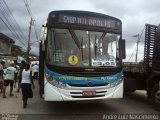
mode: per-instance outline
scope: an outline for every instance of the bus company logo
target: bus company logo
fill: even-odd
[[[107,77],[101,77],[101,80],[107,80]]]
[[[116,80],[118,78],[115,76],[109,76],[105,77],[101,77],[101,80]]]
[[[60,80],[74,80],[72,81],[77,80],[88,80],[88,78],[83,77],[79,77],[67,76],[58,76],[55,78],[58,78]]]
[[[118,78],[115,76],[109,76],[108,75],[107,80],[114,80]]]
[[[92,87],[93,85],[93,83],[92,82],[88,82],[88,87]]]

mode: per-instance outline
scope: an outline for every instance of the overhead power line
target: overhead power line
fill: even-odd
[[[29,14],[30,18],[33,18],[33,16],[30,8],[27,0],[24,0],[25,5]]]
[[[3,17],[3,21],[7,21],[4,23],[7,23],[8,27],[13,31],[15,32],[13,32],[14,34],[14,35],[18,41],[20,39],[19,35],[18,35],[16,30],[14,26],[13,25],[13,24],[9,18],[9,16],[6,12],[6,11],[3,6],[0,8],[1,12],[1,13]],[[3,13],[3,11],[4,11],[4,12]],[[6,14],[5,15],[5,13],[6,13]]]
[[[14,37],[20,42],[18,43],[21,43],[25,48],[26,46],[26,44],[24,40],[24,35],[23,37],[20,33],[19,35],[20,31],[19,29],[20,27],[18,29],[17,25],[18,25],[14,17],[7,4],[5,1],[6,0],[1,0],[0,3],[0,7],[1,5],[0,10],[2,12],[0,12],[2,16],[0,18],[1,20],[7,28],[11,33],[13,36]]]
[[[135,51],[136,49],[136,55],[135,62],[137,62],[138,54],[138,45],[141,40],[141,38],[145,28],[145,26],[144,26],[140,35],[138,34],[131,36],[134,37],[138,37],[138,39],[136,43],[137,43],[137,46],[134,48],[132,53],[129,59],[128,58],[128,62],[129,62],[131,58],[132,58]]]
[[[34,18],[29,5],[28,2],[28,0],[24,0],[25,5],[27,9],[28,13],[30,17],[30,19],[34,20],[30,22],[34,22],[33,23],[32,25],[34,26],[35,35],[37,40],[39,40],[36,28],[36,20]]]
[[[18,36],[15,36],[15,35],[8,25],[7,24],[2,18],[1,16],[0,18],[1,20],[5,25],[14,37],[16,38]]]
[[[34,23],[34,29],[37,41],[38,39],[39,41],[38,34],[36,28],[36,20]]]
[[[14,21],[15,25],[18,29],[17,29],[21,34],[19,35],[21,35],[23,39],[25,39],[25,35],[23,34],[22,30],[16,20],[13,15],[6,2],[4,1],[6,0],[3,0],[5,5],[6,5],[7,8]],[[24,41],[27,42],[27,39]]]
[[[29,30],[28,43],[27,53],[28,55],[31,49],[30,45],[31,47],[30,40],[31,30],[31,26],[34,26],[35,35],[38,42],[38,35],[36,29],[36,22],[33,17],[33,15],[31,11],[30,7],[27,0],[24,0],[25,5],[31,20],[30,23]],[[33,44],[32,43],[32,45],[33,45]]]

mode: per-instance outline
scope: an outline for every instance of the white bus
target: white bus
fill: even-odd
[[[39,65],[40,71],[39,70],[40,78],[40,96],[44,95],[44,99],[47,101],[72,101],[91,100],[95,100],[111,98],[123,98],[123,76],[122,59],[125,58],[125,40],[122,40],[122,24],[120,20],[116,18],[106,15],[98,13],[83,11],[53,11],[50,12],[46,23],[43,25],[41,34],[40,51],[39,57],[40,57]]]

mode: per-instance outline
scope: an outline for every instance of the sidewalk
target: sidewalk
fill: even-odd
[[[37,106],[37,104],[41,104],[42,101],[43,103],[43,99],[40,99],[39,94],[39,88],[38,81],[35,81],[35,89],[33,89],[33,93],[34,97],[33,98],[28,100],[28,108],[24,109],[23,106],[22,96],[21,89],[19,93],[17,93],[17,88],[14,88],[13,91],[14,96],[9,96],[9,94],[10,86],[7,86],[6,91],[6,98],[3,98],[3,93],[0,92],[0,114],[4,113],[19,114],[23,113],[27,114],[40,113],[36,110],[35,106]]]

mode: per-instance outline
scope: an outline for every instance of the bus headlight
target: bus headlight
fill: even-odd
[[[58,87],[59,83],[59,82],[53,79],[52,81],[47,81],[54,86]]]
[[[62,89],[66,89],[67,85],[61,82],[56,81],[53,77],[54,76],[51,76],[47,74],[46,73],[46,78],[48,82],[54,86]]]
[[[120,84],[124,79],[123,75],[121,78],[121,79],[118,80],[112,83],[110,83],[109,88],[115,87],[116,86]]]
[[[59,83],[59,88],[65,89],[67,85],[60,82]]]

